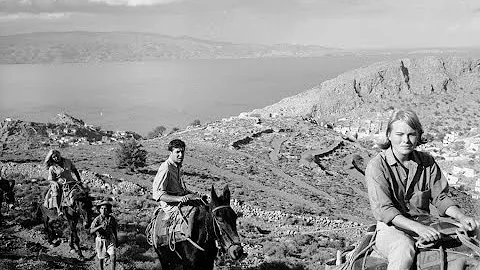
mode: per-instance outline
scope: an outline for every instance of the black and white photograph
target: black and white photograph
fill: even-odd
[[[105,270],[480,270],[480,0],[0,0],[0,270],[45,270],[54,269]]]

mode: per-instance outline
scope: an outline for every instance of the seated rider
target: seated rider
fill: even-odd
[[[69,158],[63,158],[58,150],[51,149],[48,153],[45,159],[44,164],[48,171],[48,178],[47,178],[50,183],[50,187],[46,194],[45,199],[45,205],[48,208],[55,208],[59,216],[63,214],[60,207],[61,200],[62,190],[66,189],[70,189],[75,184],[79,184],[82,188],[80,175],[78,171]],[[76,175],[76,180],[72,177],[72,172]]]
[[[440,216],[448,216],[457,220],[467,231],[473,231],[480,227],[480,222],[473,217],[465,214],[448,195],[448,181],[431,155],[416,150],[417,146],[422,143],[423,128],[415,112],[408,110],[397,110],[391,117],[387,125],[385,142],[379,145],[383,150],[368,163],[365,174],[371,208],[377,223],[376,247],[380,254],[388,259],[388,265],[387,270],[410,270],[414,262],[416,252],[414,236],[424,241],[431,242],[439,240],[441,236],[440,232],[434,228],[422,223],[419,218],[423,216],[431,216],[430,204],[434,205]]]
[[[153,184],[153,199],[160,202],[160,207],[168,218],[176,210],[176,206],[180,203],[184,204],[190,201],[201,199],[198,195],[187,189],[185,183],[183,182],[181,169],[184,157],[185,149],[186,145],[181,139],[174,139],[169,143],[168,148],[170,153],[168,159],[161,164],[155,177]],[[191,230],[190,223],[189,226]]]

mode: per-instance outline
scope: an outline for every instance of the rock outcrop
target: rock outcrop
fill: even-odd
[[[353,114],[360,106],[363,110],[373,107],[377,108],[402,99],[415,98],[420,100],[434,96],[438,99],[447,94],[453,94],[467,89],[479,91],[480,85],[480,59],[467,59],[452,57],[447,58],[431,57],[417,59],[402,59],[390,62],[382,62],[352,71],[341,75],[331,80],[326,81],[317,87],[291,97],[286,98],[277,103],[270,106],[252,111],[252,113],[264,116],[303,116],[307,115],[323,119],[330,119]]]
[[[81,144],[98,143],[116,141],[123,141],[129,139],[142,139],[141,135],[134,132],[126,131],[105,131],[100,128],[85,124],[84,121],[75,118],[65,113],[60,113],[53,119],[53,123],[41,123],[31,122],[8,118],[0,122],[0,148],[1,152],[6,151],[26,150],[44,146],[61,146]]]
[[[76,118],[72,116],[65,113],[58,113],[52,120],[52,122],[59,125],[63,124],[66,125],[70,125],[83,126],[85,125],[84,121]]]

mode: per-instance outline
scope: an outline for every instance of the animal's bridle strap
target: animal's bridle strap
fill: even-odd
[[[210,212],[214,213],[218,210],[224,208],[231,208],[231,206],[229,205],[220,205],[222,206],[218,206],[211,210],[213,211]]]
[[[225,250],[227,250],[233,245],[239,245],[239,243],[234,242],[232,237],[221,227],[218,220],[215,215],[215,212],[221,209],[226,208],[230,208],[233,212],[233,208],[229,205],[222,205],[216,207],[211,210],[212,214],[213,222],[213,226],[215,237],[221,241],[223,243]],[[225,235],[229,238],[230,242],[230,246],[225,246],[225,242],[221,236]],[[218,234],[217,231],[217,227],[218,229]]]

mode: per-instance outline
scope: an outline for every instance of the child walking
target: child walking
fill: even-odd
[[[99,260],[99,269],[104,270],[104,265],[105,257],[108,252],[110,259],[111,270],[115,270],[116,266],[116,247],[118,246],[117,227],[117,223],[115,218],[111,214],[112,208],[112,204],[107,201],[103,201],[97,206],[101,214],[95,218],[91,225],[90,233],[96,233],[96,238],[95,243],[97,256]]]

